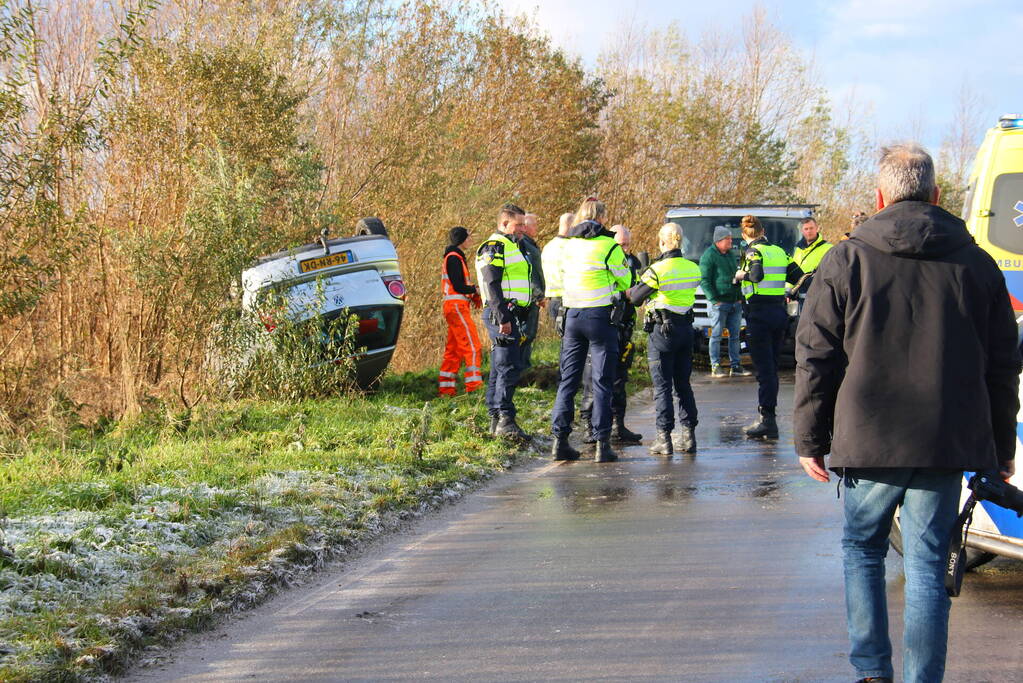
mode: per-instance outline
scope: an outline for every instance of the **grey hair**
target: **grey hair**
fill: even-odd
[[[930,201],[933,197],[936,185],[933,159],[923,147],[914,142],[905,142],[882,147],[879,163],[878,186],[885,203],[889,205],[902,201]]]

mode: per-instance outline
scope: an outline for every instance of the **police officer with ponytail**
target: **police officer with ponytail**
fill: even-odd
[[[755,216],[747,215],[742,218],[740,224],[743,237],[747,242],[747,247],[734,280],[740,287],[746,302],[745,312],[748,343],[758,382],[759,419],[745,429],[745,434],[752,438],[779,438],[776,416],[777,398],[779,389],[778,370],[778,358],[788,324],[785,283],[798,283],[804,272],[796,264],[791,262],[784,250],[768,241],[761,223]]]
[[[639,284],[630,290],[631,301],[636,307],[648,301],[645,328],[648,332],[648,361],[653,383],[656,414],[657,439],[651,447],[651,453],[667,455],[673,454],[672,432],[675,424],[673,393],[679,404],[678,420],[681,427],[679,446],[684,453],[695,453],[697,448],[695,433],[698,417],[693,391],[690,383],[693,343],[693,307],[696,291],[701,279],[701,270],[697,264],[684,258],[681,251],[681,227],[674,223],[662,225],[658,234],[661,256],[641,275]]]
[[[552,430],[555,437],[552,453],[555,460],[577,460],[581,455],[568,442],[574,415],[574,399],[581,382],[587,354],[591,356],[593,400],[592,417],[592,435],[596,443],[595,462],[611,462],[618,459],[610,444],[612,425],[611,401],[616,367],[619,355],[619,326],[625,309],[624,293],[632,284],[632,274],[622,248],[604,225],[606,210],[604,204],[595,198],[589,198],[580,205],[574,226],[568,233],[559,258],[555,280],[561,283],[565,321],[560,360],[561,378],[552,415]]]

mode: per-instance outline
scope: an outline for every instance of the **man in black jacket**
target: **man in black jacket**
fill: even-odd
[[[863,680],[893,680],[885,594],[884,560],[895,509],[901,506],[900,523],[904,540],[905,584],[904,677],[906,681],[940,681],[944,670],[950,601],[943,587],[944,564],[956,516],[964,470],[1000,469],[1006,476],[1013,471],[1020,363],[1015,322],[1004,280],[993,259],[976,245],[961,220],[935,205],[939,197],[931,157],[916,144],[902,144],[883,149],[879,169],[876,214],[825,256],[809,290],[797,332],[794,430],[800,463],[811,478],[828,481],[827,466],[842,475],[845,522],[843,540],[848,628],[851,642],[850,660]]]

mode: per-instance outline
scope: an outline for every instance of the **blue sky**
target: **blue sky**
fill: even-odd
[[[936,148],[953,118],[964,83],[977,100],[981,124],[976,131],[977,141],[1001,114],[1023,110],[1023,3],[998,0],[851,0],[819,1],[777,0],[762,4],[772,22],[786,32],[813,63],[836,108],[845,107],[851,96],[866,115],[858,117],[880,141],[911,136]],[[694,39],[705,30],[736,31],[756,3],[742,0],[622,0],[497,0],[508,12],[532,14],[558,45],[579,56],[592,65],[605,37],[612,35],[623,22],[659,28],[675,21]]]

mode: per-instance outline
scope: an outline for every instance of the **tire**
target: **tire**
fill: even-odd
[[[356,229],[356,236],[373,235],[377,235],[389,237],[387,230],[382,221],[376,217],[364,217],[357,222]]]
[[[965,567],[967,571],[975,569],[995,559],[996,554],[967,547]],[[896,514],[889,537],[891,546],[899,555],[903,555],[903,548],[901,530],[898,514]]]

